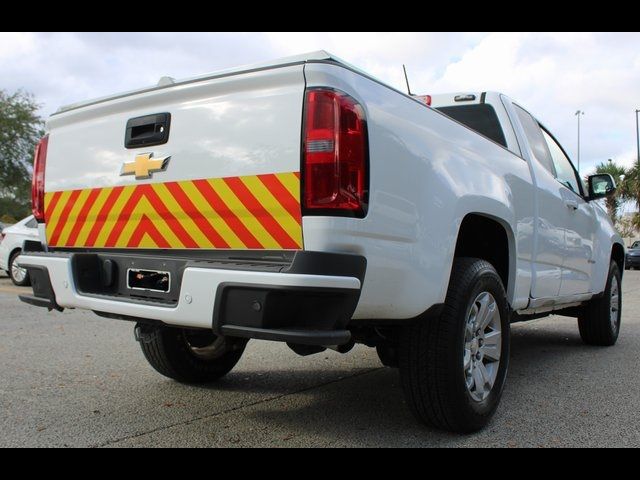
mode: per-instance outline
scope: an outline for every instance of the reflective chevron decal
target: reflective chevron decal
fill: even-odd
[[[201,249],[302,249],[302,238],[299,172],[210,179],[69,191],[49,192],[45,195],[47,244],[52,247],[100,248]]]

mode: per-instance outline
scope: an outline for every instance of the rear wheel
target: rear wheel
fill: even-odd
[[[382,364],[387,367],[394,368],[398,368],[399,364],[398,355],[398,349],[396,345],[390,343],[377,346],[376,349],[379,358]]]
[[[212,382],[229,373],[241,358],[247,343],[246,339],[235,339],[217,336],[208,330],[196,330],[176,328],[163,325],[155,325],[137,324],[135,328],[136,338],[139,342],[144,356],[154,369],[165,376],[184,383],[203,383]]]
[[[16,286],[20,286],[22,287],[30,285],[30,280],[29,275],[27,270],[17,265],[16,259],[20,256],[21,252],[17,251],[12,254],[10,258],[9,265],[9,269],[8,273],[12,281]]]
[[[400,339],[399,354],[401,377],[406,399],[413,413],[420,421],[437,428],[463,433],[477,431],[486,425],[494,413],[501,398],[509,361],[509,312],[505,292],[500,278],[493,266],[484,260],[469,258],[455,259],[449,290],[441,316],[437,319],[426,319],[404,329]]]
[[[592,300],[582,308],[578,318],[579,329],[582,340],[588,345],[601,346],[613,346],[617,341],[619,335],[621,324],[622,293],[621,288],[621,279],[619,267],[616,263],[612,261],[610,266],[608,278],[604,294],[600,297]]]

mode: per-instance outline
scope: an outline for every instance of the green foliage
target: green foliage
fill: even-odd
[[[640,169],[638,164],[636,164],[626,171],[626,175],[619,189],[621,197],[627,200],[635,202],[637,207],[640,209]]]
[[[30,187],[34,149],[38,141],[44,133],[44,123],[37,113],[39,106],[31,94],[20,91],[10,94],[4,90],[0,90],[0,215],[8,215],[14,218],[22,218],[30,213]]]
[[[621,206],[624,202],[634,202],[636,206],[640,211],[640,166],[637,164],[627,169],[619,165],[612,161],[599,163],[596,168],[596,173],[607,173],[612,175],[618,187],[615,195],[607,198],[606,203],[608,212],[622,236],[627,237],[635,236],[636,232],[640,231],[640,213],[636,212],[628,217],[622,218],[618,217],[618,213]]]
[[[618,212],[621,204],[621,200],[625,200],[622,194],[622,186],[626,178],[627,172],[624,167],[619,165],[612,161],[602,162],[596,166],[596,173],[601,174],[610,174],[614,179],[618,188],[616,194],[607,198],[605,202],[610,217],[615,222],[618,216]]]
[[[13,217],[7,214],[3,214],[5,215],[0,216],[0,223],[2,223],[10,225],[17,223],[17,220]]]

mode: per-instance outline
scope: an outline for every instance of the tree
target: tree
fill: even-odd
[[[596,173],[600,174],[604,173],[609,174],[613,177],[616,183],[619,187],[615,195],[610,196],[606,198],[605,202],[608,213],[614,223],[616,222],[620,204],[621,198],[624,198],[624,189],[622,186],[627,179],[628,173],[623,166],[617,164],[611,160],[607,162],[602,162],[596,166]]]
[[[633,216],[621,217],[616,224],[616,227],[620,235],[624,238],[630,238],[636,236],[637,228],[637,218],[638,214],[636,212]]]
[[[620,193],[623,198],[635,202],[637,207],[640,209],[640,169],[637,163],[635,165],[627,170],[624,180],[620,186]]]
[[[38,141],[44,133],[44,123],[37,112],[40,107],[35,101],[33,95],[20,90],[12,94],[0,89],[0,215],[6,214],[18,218],[26,216],[30,211],[30,187],[34,149]]]
[[[5,215],[0,216],[0,223],[3,223],[8,225],[12,225],[18,222],[16,220],[15,218],[10,216],[10,215],[5,214]]]

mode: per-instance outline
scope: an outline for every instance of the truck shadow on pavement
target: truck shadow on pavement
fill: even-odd
[[[296,444],[296,437],[306,445],[334,444],[338,446],[361,446],[374,445],[397,446],[422,444],[426,441],[453,445],[470,437],[444,433],[416,423],[404,401],[399,373],[396,369],[382,368],[344,371],[344,379],[336,380],[342,373],[330,372],[335,379],[319,386],[317,381],[306,389],[299,389],[291,396],[292,383],[304,385],[314,373],[283,371],[257,371],[232,373],[224,382],[207,388],[281,395],[242,409],[240,415],[254,423],[273,430],[275,443],[281,434],[284,444]],[[593,357],[607,357],[612,350],[589,347],[582,344],[576,328],[572,332],[568,323],[562,322],[541,327],[514,327],[512,342],[512,359],[503,401],[493,421],[486,430],[475,435],[482,437],[499,431],[504,434],[516,433],[530,414],[531,409],[540,408],[553,417],[572,405],[550,404],[535,393],[552,388],[562,396],[562,385],[568,376],[576,378],[586,371],[585,362],[603,360]]]

